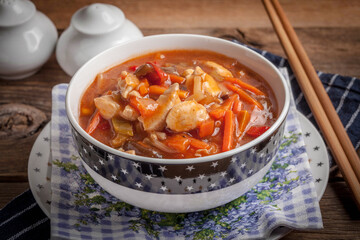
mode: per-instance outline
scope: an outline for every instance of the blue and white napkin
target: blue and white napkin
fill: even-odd
[[[63,84],[54,87],[52,101],[53,106],[51,128],[51,139],[53,163],[52,176],[51,237],[78,239],[211,239],[251,239],[268,238],[274,229],[283,226],[296,229],[317,229],[322,228],[322,219],[312,176],[310,170],[300,125],[297,119],[295,106],[293,100],[286,124],[285,135],[275,161],[271,169],[257,185],[241,197],[223,206],[210,210],[184,214],[167,214],[137,208],[118,200],[100,188],[86,172],[74,147],[65,110],[65,97],[67,85]]]

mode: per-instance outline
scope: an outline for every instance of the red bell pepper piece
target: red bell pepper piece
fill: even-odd
[[[106,130],[110,128],[110,124],[108,120],[104,119],[102,119],[98,125],[98,128],[102,130]]]
[[[148,64],[152,65],[156,73],[157,74],[148,74],[147,76],[148,82],[149,80],[152,84],[161,85],[168,79],[168,74],[166,73],[159,67],[155,64],[151,62],[148,62]]]
[[[267,126],[253,126],[251,127],[250,127],[248,131],[245,133],[248,134],[250,136],[254,137],[258,137],[268,130],[271,127]]]
[[[134,65],[133,66],[129,66],[129,70],[132,71],[136,71],[136,70],[138,66]]]

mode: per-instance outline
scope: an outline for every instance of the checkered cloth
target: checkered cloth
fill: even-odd
[[[110,207],[119,203],[119,201],[101,189],[96,183],[90,184],[83,181],[86,173],[74,148],[69,125],[66,115],[64,101],[67,87],[66,83],[53,87],[53,106],[51,128],[51,146],[53,161],[57,161],[52,170],[51,236],[56,237],[76,239],[121,239],[125,238],[136,239],[150,239],[154,238],[169,239],[187,238],[191,239],[199,236],[232,239],[252,239],[267,238],[275,228],[282,226],[298,229],[317,229],[322,228],[322,220],[313,180],[309,169],[308,158],[306,153],[299,123],[297,119],[295,106],[293,99],[286,124],[285,138],[273,166],[260,183],[242,197],[227,205],[212,210],[194,213],[184,214],[182,220],[177,224],[162,225],[161,223],[172,218],[170,214],[148,212],[126,204],[116,210]],[[88,199],[94,198],[103,200],[92,202]],[[288,145],[290,139],[294,141]],[[112,212],[105,211],[110,208]],[[144,217],[144,213],[150,216]],[[96,211],[92,212],[95,207]]]

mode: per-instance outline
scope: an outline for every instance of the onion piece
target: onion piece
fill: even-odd
[[[148,148],[136,142],[132,141],[128,141],[124,143],[123,148],[125,152],[131,151],[135,151],[135,155],[142,155],[142,157],[145,153],[148,156],[155,158],[163,158],[163,156],[157,151],[153,149],[149,148]]]
[[[178,152],[174,150],[158,140],[154,138],[153,139],[147,138],[146,137],[143,141],[144,143],[149,144],[161,150],[162,151],[169,153],[176,153]]]

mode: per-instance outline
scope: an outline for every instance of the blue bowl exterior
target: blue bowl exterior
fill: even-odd
[[[72,131],[75,144],[80,155],[86,164],[96,172],[107,179],[128,188],[135,189],[140,191],[163,194],[192,194],[212,191],[224,188],[240,182],[256,173],[266,165],[277,154],[284,131],[285,121],[283,121],[278,129],[271,135],[252,148],[240,152],[235,154],[231,157],[220,158],[214,161],[205,162],[190,164],[159,164],[137,161],[131,159],[131,155],[127,158],[109,153],[100,147],[93,145],[83,136],[78,133],[72,125]]]

